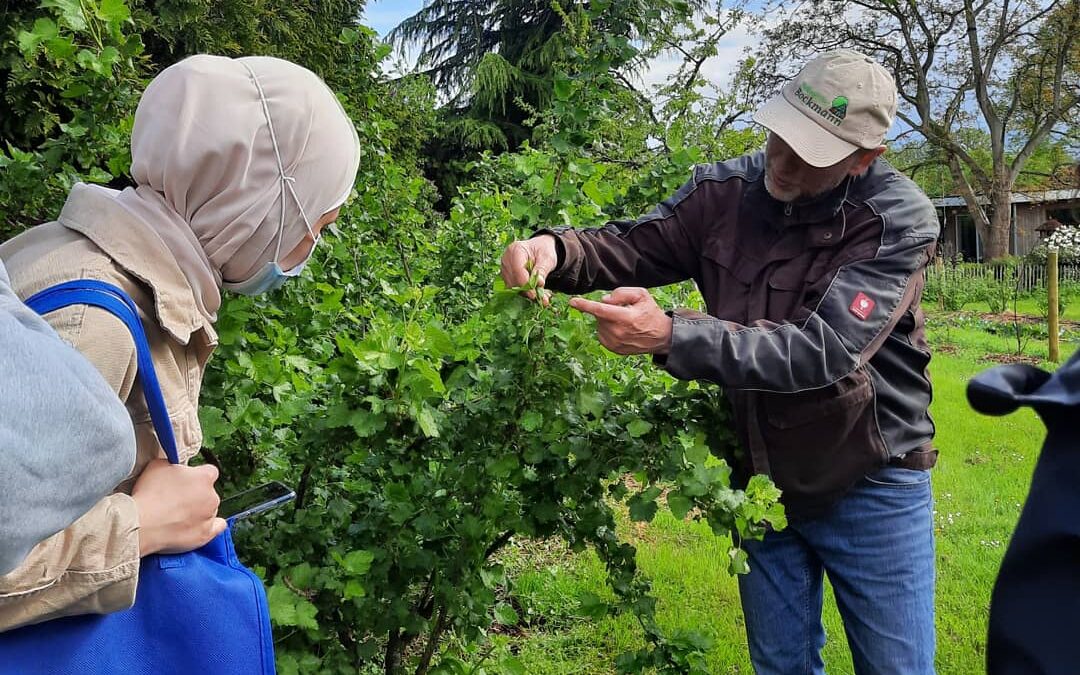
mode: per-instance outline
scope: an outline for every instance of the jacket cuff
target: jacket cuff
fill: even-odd
[[[669,343],[668,352],[660,354],[656,353],[652,354],[652,362],[654,366],[665,369],[671,346]],[[674,330],[674,322],[675,310],[666,310],[665,315],[672,319],[673,332]],[[675,335],[672,332],[672,341]]]
[[[136,563],[136,577],[137,575],[137,565],[140,559],[139,529],[140,525],[137,506],[133,497],[124,493],[115,493],[110,495],[111,505],[117,513],[116,521],[118,525],[118,537],[121,543],[118,547],[120,560],[127,562],[131,561]]]
[[[134,500],[128,495],[115,493],[99,502],[69,528],[38,544],[22,566],[0,580],[0,631],[71,615],[112,613],[130,607],[134,602],[140,568],[137,511]]]
[[[676,378],[684,380],[702,379],[702,363],[712,351],[712,343],[714,339],[716,318],[698,311],[680,308],[670,313],[672,317],[672,332],[670,348],[665,359],[654,355],[654,362]]]
[[[574,236],[562,236],[572,229],[568,227],[541,228],[533,233],[529,238],[534,238],[541,235],[553,235],[556,244],[557,264],[555,269],[548,275],[545,285],[553,290],[571,291],[577,282],[578,271],[583,253],[580,244]],[[550,282],[555,281],[558,287],[552,288]]]
[[[87,598],[87,604],[81,613],[107,614],[129,608],[134,604],[138,582],[140,563],[139,526],[137,506],[133,498],[125,493],[115,493],[108,497],[110,510],[114,512],[113,521],[115,529],[112,540],[111,551],[107,552],[107,569],[94,572],[87,580],[96,591]],[[73,579],[79,579],[79,572],[68,572]]]
[[[549,235],[553,236],[555,243],[557,258],[556,271],[562,266],[565,258],[565,246],[560,235],[561,232],[566,230],[566,228],[545,228],[536,231],[531,234],[529,238],[535,238],[544,235]]]

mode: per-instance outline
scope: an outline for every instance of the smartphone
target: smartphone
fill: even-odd
[[[221,500],[217,516],[233,521],[265,511],[295,499],[296,493],[282,482],[272,481]]]

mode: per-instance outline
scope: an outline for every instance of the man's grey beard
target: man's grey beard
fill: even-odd
[[[775,199],[782,202],[808,201],[830,192],[840,186],[849,177],[845,175],[833,186],[823,189],[813,194],[807,195],[803,194],[798,188],[793,188],[792,191],[786,193],[772,183],[767,168],[764,174],[764,181],[767,192]]]
[[[765,186],[768,193],[775,199],[782,202],[790,202],[794,201],[802,195],[796,190],[785,192],[773,184],[771,179],[767,170],[764,172]]]

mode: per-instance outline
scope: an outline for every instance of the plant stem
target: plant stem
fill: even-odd
[[[389,631],[384,660],[385,671],[386,675],[398,675],[401,671],[402,654],[404,646],[401,641],[401,635],[399,630],[395,628]]]
[[[307,463],[304,468],[297,488],[297,497],[295,501],[295,510],[298,511],[304,507],[311,474],[313,467],[311,463]]]
[[[486,560],[508,543],[513,535],[513,531],[507,531],[502,534],[489,546],[484,555],[484,560]]]
[[[429,669],[432,658],[440,637],[445,629],[446,623],[446,608],[444,606],[439,608],[437,617],[429,635],[425,649],[416,671],[416,675],[426,675]]]

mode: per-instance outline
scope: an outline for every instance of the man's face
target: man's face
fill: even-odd
[[[816,168],[803,161],[787,143],[774,133],[770,133],[767,140],[765,184],[767,190],[772,197],[780,201],[787,202],[809,199],[825,193],[837,187],[848,174],[859,173],[866,168],[860,160],[863,154],[858,151],[833,166],[822,168]]]

